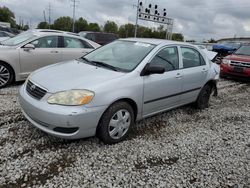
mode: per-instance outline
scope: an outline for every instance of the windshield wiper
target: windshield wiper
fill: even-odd
[[[115,71],[119,71],[117,68],[111,65],[107,64],[103,62],[95,61],[90,61],[92,62],[96,65],[110,69]]]
[[[102,62],[96,61],[92,61],[84,57],[80,58],[82,59],[88,63],[93,65],[94,64],[96,66],[98,66],[101,67],[99,66],[103,67],[116,71],[120,71],[115,67],[113,66]]]

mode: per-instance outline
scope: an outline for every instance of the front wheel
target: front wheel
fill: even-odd
[[[198,97],[196,103],[195,101],[195,106],[199,109],[203,109],[208,108],[209,104],[210,97],[212,92],[212,87],[209,85],[205,85],[202,89]]]
[[[10,84],[13,80],[13,72],[12,70],[7,64],[0,62],[0,88],[3,88]]]
[[[122,101],[114,104],[109,107],[102,117],[97,130],[97,136],[106,144],[113,144],[117,143],[126,139],[131,129],[134,124],[134,113],[132,107],[127,103]]]

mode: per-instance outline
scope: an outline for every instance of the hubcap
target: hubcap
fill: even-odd
[[[10,72],[9,71],[5,66],[1,65],[0,66],[0,86],[3,86],[8,83],[8,82],[10,78]]]
[[[115,139],[119,139],[123,137],[127,132],[129,128],[131,121],[131,116],[129,112],[127,110],[123,109],[118,111],[113,115],[113,116],[110,121],[109,126],[109,134],[111,138]]]

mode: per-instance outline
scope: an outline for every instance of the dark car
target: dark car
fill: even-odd
[[[236,51],[232,54],[225,57],[222,62],[221,67],[221,77],[233,77],[250,78],[250,45],[243,45]]]
[[[80,36],[86,38],[95,42],[101,45],[105,45],[118,39],[119,38],[117,34],[111,33],[95,32],[90,32],[84,31],[79,33]]]

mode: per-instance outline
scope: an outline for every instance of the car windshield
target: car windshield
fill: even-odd
[[[139,42],[118,40],[100,48],[84,56],[85,60],[87,60],[90,62],[100,62],[105,64],[109,66],[115,67],[118,70],[126,72],[129,72],[136,68],[140,63],[148,54],[148,53],[156,46],[151,44]]]
[[[238,49],[241,45],[241,43],[237,42],[224,42],[226,43],[221,43],[224,45],[229,47]]]
[[[15,46],[24,42],[34,37],[35,35],[31,32],[24,32],[26,33],[22,33],[12,38],[8,39],[3,42],[1,42],[2,45],[11,46]]]
[[[243,46],[239,48],[234,54],[239,55],[243,55],[250,56],[250,46]]]

